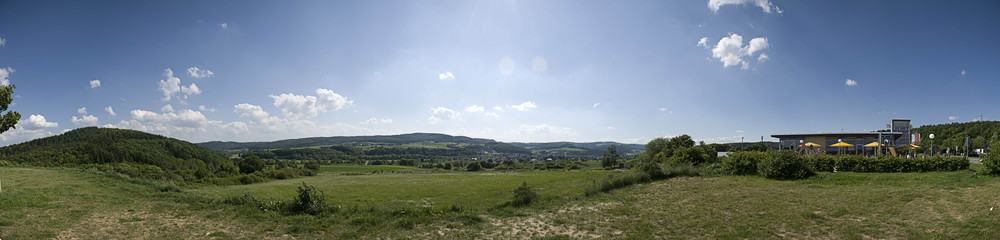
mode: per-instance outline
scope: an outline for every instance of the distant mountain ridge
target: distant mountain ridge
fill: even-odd
[[[514,142],[507,143],[490,139],[474,138],[435,133],[408,133],[410,134],[364,136],[348,136],[316,137],[280,140],[269,142],[228,142],[216,141],[196,143],[200,146],[218,151],[276,149],[295,148],[326,147],[336,145],[399,145],[429,143],[444,143],[449,146],[466,145],[483,145],[482,150],[493,151],[500,153],[526,153],[546,155],[587,156],[601,155],[610,145],[615,145],[619,153],[626,154],[638,154],[645,150],[645,144],[626,144],[614,142],[589,142],[585,143],[561,142],[528,143]]]

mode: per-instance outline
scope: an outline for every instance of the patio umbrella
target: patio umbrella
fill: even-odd
[[[913,149],[920,148],[920,146],[912,144],[908,144],[898,148],[901,150],[909,150]]]
[[[818,147],[822,145],[820,145],[812,142],[808,142],[804,144],[804,146],[813,147]]]
[[[838,142],[838,143],[830,145],[832,147],[853,147],[854,145],[846,143],[847,142]]]
[[[873,148],[881,146],[885,146],[884,145],[879,143],[880,142],[875,141],[875,142],[870,143],[862,146],[866,147],[870,147]]]

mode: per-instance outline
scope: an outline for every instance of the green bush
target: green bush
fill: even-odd
[[[992,175],[1000,175],[1000,142],[994,142],[989,148],[988,154],[983,157],[982,162],[984,169],[983,168],[984,173]]]
[[[836,161],[837,161],[835,157],[830,155],[817,155],[815,156],[805,157],[804,160],[807,166],[811,169],[816,172],[833,172],[836,165]]]
[[[767,152],[767,157],[763,158],[757,165],[759,174],[764,177],[772,179],[785,180],[805,179],[816,174],[808,167],[807,167],[803,159],[791,151],[773,151],[771,152]]]
[[[466,170],[469,171],[478,171],[482,169],[481,165],[480,164],[478,161],[472,161],[474,162],[470,162],[466,167]]]
[[[526,182],[522,182],[522,185],[514,190],[514,194],[512,199],[508,202],[503,205],[516,207],[519,206],[524,206],[529,205],[532,201],[538,197],[537,193],[530,187],[528,186]]]
[[[766,153],[762,152],[746,151],[739,152],[736,152],[729,156],[722,159],[722,170],[727,173],[737,175],[756,175],[758,171],[757,163],[766,157]]]
[[[251,155],[243,159],[239,163],[239,169],[241,173],[248,174],[263,170],[266,166],[265,162],[255,155]]]
[[[298,195],[294,202],[290,206],[290,213],[316,215],[326,210],[327,206],[324,201],[325,197],[324,193],[312,186],[307,185],[303,181],[302,186],[298,187]]]
[[[644,172],[638,171],[630,171],[626,173],[610,176],[604,181],[596,182],[585,190],[585,195],[588,196],[603,192],[608,192],[612,190],[638,184],[653,181],[650,175]]]

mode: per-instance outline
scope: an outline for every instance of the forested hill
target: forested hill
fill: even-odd
[[[205,169],[211,171],[215,170],[224,163],[232,164],[227,157],[215,151],[188,142],[133,130],[107,128],[87,127],[73,130],[59,135],[42,138],[23,143],[0,147],[0,160],[12,162],[42,166],[68,166],[86,164],[125,163],[156,166],[164,170],[192,170]]]
[[[970,138],[970,147],[974,149],[982,147],[996,141],[1000,141],[1000,121],[978,121],[976,122],[954,123],[931,125],[926,125],[913,129],[912,132],[921,134],[922,140],[922,145],[926,145],[930,144],[929,134],[936,134],[933,143],[937,148],[944,147],[964,147],[966,135]]]
[[[600,156],[610,145],[617,145],[618,152],[624,154],[638,154],[645,150],[644,144],[625,144],[610,142],[575,143],[569,142],[535,143],[506,143],[493,140],[431,133],[412,133],[410,134],[374,136],[315,137],[311,138],[293,139],[270,142],[219,142],[219,141],[200,143],[198,145],[218,151],[251,150],[327,147],[339,145],[392,147],[394,146],[410,148],[440,148],[520,154],[562,155],[571,156]]]
[[[391,135],[363,136],[349,136],[317,137],[294,139],[282,140],[270,142],[223,142],[217,141],[198,143],[198,145],[217,151],[232,150],[282,149],[289,148],[322,147],[337,145],[399,145],[423,143],[435,143],[466,144],[489,145],[501,148],[505,146],[497,146],[499,145],[507,145],[488,139],[482,139],[431,133],[409,133],[411,134]]]

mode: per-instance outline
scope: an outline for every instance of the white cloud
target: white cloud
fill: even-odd
[[[160,110],[165,113],[168,112],[174,112],[174,111],[173,107],[169,104],[162,106]]]
[[[758,60],[758,63],[763,62],[769,59],[769,56],[765,53],[761,53],[757,60]]]
[[[538,107],[534,103],[530,101],[526,101],[518,105],[512,105],[508,106],[508,107],[516,109],[519,111],[528,111],[532,109]]]
[[[209,108],[203,105],[199,105],[198,108],[201,111],[215,112],[218,110],[214,108]]]
[[[26,130],[36,130],[40,129],[58,127],[58,123],[54,122],[47,122],[44,116],[40,115],[30,115],[27,121],[19,125]]]
[[[724,67],[740,65],[742,69],[746,69],[749,67],[749,63],[743,57],[752,57],[754,53],[759,52],[769,47],[769,44],[766,38],[752,38],[746,46],[743,45],[743,37],[734,33],[729,34],[731,35],[722,38],[711,51],[712,51],[713,57],[724,63]]]
[[[963,76],[963,77],[967,75],[967,72],[964,70],[961,71],[961,76]]]
[[[278,108],[284,113],[286,117],[293,118],[310,118],[315,117],[320,113],[330,111],[336,111],[341,109],[346,106],[353,104],[353,101],[347,99],[331,90],[320,88],[316,90],[317,96],[297,95],[289,93],[277,95],[269,95],[274,101],[273,105]]]
[[[76,116],[72,116],[71,121],[74,125],[83,126],[96,126],[98,123],[98,119],[96,116],[90,115],[85,115],[80,118]]]
[[[226,22],[218,24],[222,29],[227,29],[228,27],[228,23],[224,23]]]
[[[187,73],[192,77],[196,78],[200,78],[213,77],[214,75],[215,74],[211,71],[206,69],[200,69],[197,67],[191,67],[187,69]]]
[[[104,110],[110,115],[114,117],[118,116],[117,115],[114,111],[112,107],[111,106],[107,106]]]
[[[503,108],[499,106],[494,106],[492,109],[495,111],[503,111]]]
[[[958,117],[956,116],[950,116],[949,115],[948,120],[952,120],[953,121],[958,119]]]
[[[728,5],[739,5],[752,4],[762,8],[763,12],[768,13],[772,13],[772,9],[779,14],[783,12],[781,9],[768,0],[709,0],[708,7],[711,9],[713,13],[718,11],[721,6]]]
[[[662,112],[667,110],[667,108],[661,107],[662,108],[658,108],[657,110]]]
[[[440,80],[453,79],[455,78],[453,74],[450,72],[447,72],[443,73],[439,73],[439,78]]]
[[[134,110],[130,112],[132,119],[144,124],[161,125],[184,128],[198,129],[206,126],[210,123],[205,116],[199,112],[187,109],[175,112],[167,112],[160,114],[154,112],[143,110]]]
[[[532,69],[537,72],[546,72],[547,70],[547,61],[544,57],[540,56],[534,56],[532,60]]]
[[[450,109],[443,107],[437,107],[435,108],[431,108],[431,115],[428,120],[431,124],[435,124],[441,120],[450,120],[457,119],[460,115],[460,113]]]
[[[7,131],[0,134],[0,141],[4,145],[13,144],[27,141],[39,138],[53,135],[52,132],[48,131],[45,129],[37,129],[31,130],[26,127],[26,123],[18,123],[15,129],[11,129]]]
[[[490,113],[486,113],[485,115],[495,117],[493,118],[498,118],[501,116],[495,112],[488,112]]]
[[[96,80],[91,80],[89,83],[91,88],[96,88],[101,86],[101,82],[102,81],[94,79]]]
[[[389,124],[393,123],[393,120],[391,119],[380,119],[373,117],[365,121],[360,122],[360,124],[380,124],[378,123],[385,124]]]
[[[86,107],[82,107],[78,109],[77,112],[84,115],[87,114],[87,110]]]
[[[8,67],[6,68],[0,68],[0,86],[6,86],[10,85],[9,79],[9,75],[14,72],[14,69]]]
[[[0,46],[5,46],[6,42],[6,39],[5,39],[1,37],[0,38]]]
[[[482,112],[486,109],[484,107],[476,105],[473,105],[468,107],[464,110],[467,112]]]
[[[529,125],[525,124],[521,124],[516,132],[519,134],[525,134],[529,135],[536,134],[548,133],[553,134],[571,134],[572,132],[570,128],[558,127],[552,126],[547,124]]]
[[[266,111],[263,111],[262,107],[257,105],[253,105],[248,103],[242,103],[234,106],[234,112],[239,113],[241,117],[248,117],[255,123],[265,123],[265,124],[278,121],[278,118],[270,116]]]
[[[858,85],[858,82],[852,79],[848,79],[850,78],[846,79],[845,84],[845,85],[850,86],[854,86]]]
[[[182,96],[183,99],[187,99],[189,95],[197,95],[201,93],[201,91],[194,82],[188,86],[181,86],[181,80],[173,75],[172,70],[168,68],[164,71],[164,75],[167,79],[159,81],[159,86],[164,96],[163,101],[168,101],[179,92],[187,94]]]
[[[594,103],[592,107],[593,108],[597,108],[601,103]]]
[[[697,46],[701,46],[707,49],[708,49],[708,38],[706,37],[704,37],[698,40]]]

